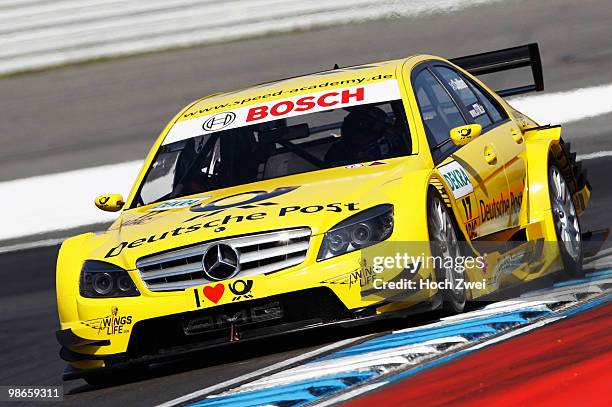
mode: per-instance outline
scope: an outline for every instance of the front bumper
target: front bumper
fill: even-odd
[[[63,380],[71,380],[114,370],[124,369],[131,366],[173,359],[208,349],[225,347],[234,344],[317,328],[330,326],[349,327],[366,323],[385,318],[398,317],[398,313],[377,314],[376,308],[384,304],[352,310],[348,309],[329,288],[319,287],[276,296],[217,307],[211,309],[187,312],[135,322],[131,333],[127,352],[109,355],[98,355],[78,352],[81,348],[93,345],[91,340],[77,336],[69,329],[57,331],[57,337],[62,347],[59,355],[73,366],[67,367],[63,375]],[[239,316],[254,309],[263,309],[270,304],[277,304],[284,310],[281,317],[255,321]],[[212,321],[222,321],[207,325],[208,329],[203,329],[199,332],[190,331],[189,327],[194,327],[192,321]],[[93,363],[97,363],[97,368],[79,368],[79,363]],[[94,344],[103,348],[107,343]],[[241,319],[233,322],[233,318]]]

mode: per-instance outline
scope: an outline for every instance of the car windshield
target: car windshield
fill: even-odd
[[[408,155],[411,150],[406,116],[400,99],[326,110],[279,119],[271,116],[272,120],[255,124],[209,132],[200,130],[203,134],[168,143],[161,146],[141,186],[134,207],[223,188],[296,174]],[[208,127],[221,126],[232,117],[218,115],[200,125],[204,130]]]

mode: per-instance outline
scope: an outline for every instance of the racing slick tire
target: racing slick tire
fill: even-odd
[[[584,275],[582,267],[583,263],[583,249],[580,222],[573,202],[571,193],[563,173],[557,164],[551,160],[548,176],[549,192],[553,221],[565,274],[571,277],[581,277]]]
[[[432,256],[436,259],[437,258],[445,259],[449,257],[454,259],[463,255],[458,238],[459,232],[455,224],[454,218],[438,192],[432,189],[428,201],[428,226]],[[438,290],[438,296],[442,303],[442,310],[444,314],[455,314],[463,312],[467,299],[467,295],[464,284],[460,284],[465,278],[464,272],[457,270],[457,267],[444,267],[447,262],[434,261],[434,265],[437,282],[449,282],[450,288]]]

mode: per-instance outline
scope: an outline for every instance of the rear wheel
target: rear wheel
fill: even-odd
[[[438,290],[438,294],[442,302],[443,310],[448,313],[461,313],[465,307],[466,299],[466,292],[463,283],[465,276],[463,269],[460,267],[452,267],[456,264],[455,259],[461,256],[461,250],[458,239],[458,232],[450,212],[437,192],[430,193],[428,213],[428,225],[432,254],[436,260],[434,264],[437,282],[447,282],[449,288]],[[453,262],[444,261],[450,258]]]
[[[579,277],[583,275],[582,265],[583,257],[581,228],[579,221],[569,188],[565,179],[560,169],[554,163],[549,166],[549,192],[554,225],[565,272],[572,277]]]

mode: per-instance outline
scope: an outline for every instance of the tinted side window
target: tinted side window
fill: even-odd
[[[455,127],[465,125],[466,123],[458,108],[448,94],[446,90],[428,70],[422,70],[416,77],[413,84],[413,88],[415,92],[419,106],[419,109],[428,138],[434,159],[446,156],[455,149],[454,143],[447,143],[440,148],[433,149],[450,138],[450,130]]]
[[[476,123],[486,127],[492,124],[493,122],[487,111],[475,94],[472,89],[457,72],[445,67],[435,67],[434,70],[440,77],[442,81],[446,83],[463,107],[468,113],[470,118]]]
[[[478,97],[483,104],[490,117],[493,121],[495,123],[501,122],[507,118],[507,115],[494,99],[491,98],[491,96],[480,90],[472,81],[466,80],[471,89]]]

